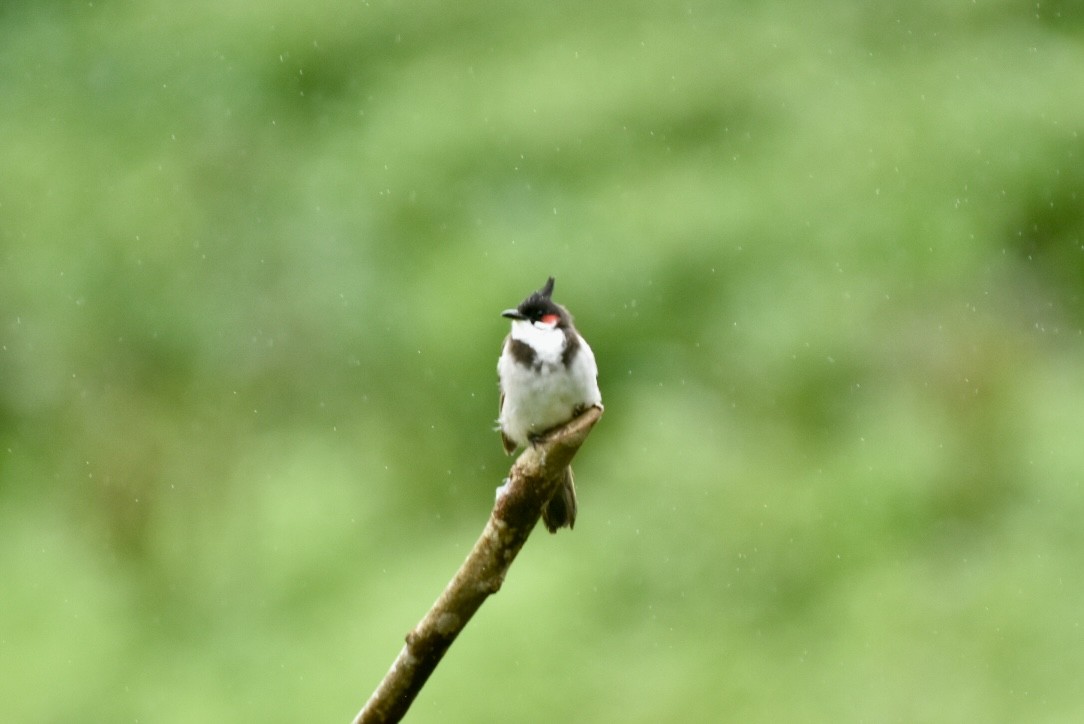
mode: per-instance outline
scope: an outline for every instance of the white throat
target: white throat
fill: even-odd
[[[511,326],[511,337],[527,344],[533,348],[539,361],[544,364],[555,364],[560,363],[566,340],[564,332],[556,327],[538,328],[528,320],[514,320]]]

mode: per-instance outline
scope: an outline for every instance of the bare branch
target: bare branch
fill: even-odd
[[[381,724],[400,721],[444,654],[486,598],[499,590],[510,566],[540,518],[542,509],[562,483],[564,471],[602,414],[602,407],[592,407],[569,423],[549,433],[544,440],[530,447],[516,460],[480,537],[451,581],[423,619],[406,637],[406,644],[381,683],[354,720],[354,724]]]

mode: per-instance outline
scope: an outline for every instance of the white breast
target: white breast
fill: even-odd
[[[506,349],[499,359],[498,368],[501,390],[504,396],[499,423],[504,434],[519,445],[526,446],[530,435],[541,433],[570,420],[577,409],[601,403],[601,397],[597,383],[597,367],[592,350],[583,338],[579,336],[579,347],[569,367],[565,368],[562,358],[564,346],[564,332],[558,329],[542,330],[525,321],[515,321],[512,326],[511,337],[530,344],[536,352],[536,363],[530,369],[518,363]]]

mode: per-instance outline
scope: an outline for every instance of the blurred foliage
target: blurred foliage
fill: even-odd
[[[579,458],[580,527],[528,545],[501,593],[484,607],[415,704],[411,722],[594,721],[1072,721],[1084,718],[1077,685],[1084,672],[1084,448],[1084,305],[1084,15],[1075,2],[704,3],[150,2],[6,2],[0,12],[0,573],[0,717],[7,721],[347,721],[362,704],[477,536],[508,464],[493,433],[496,355],[506,326],[498,314],[551,275],[598,355],[608,413]]]

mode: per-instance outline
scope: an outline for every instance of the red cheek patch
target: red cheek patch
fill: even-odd
[[[542,316],[540,321],[545,324],[550,325],[556,325],[559,319],[558,315],[554,314],[547,314]]]

